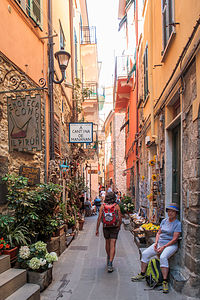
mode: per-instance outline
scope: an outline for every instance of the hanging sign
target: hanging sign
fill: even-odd
[[[41,96],[37,94],[34,98],[28,95],[25,98],[19,97],[14,98],[8,97],[7,100],[8,130],[9,146],[10,151],[14,150],[23,151],[24,149],[30,151],[34,148],[37,150],[41,150],[42,146],[41,135]]]
[[[72,143],[92,143],[93,141],[93,123],[91,122],[85,122],[80,123],[69,123],[69,142]]]

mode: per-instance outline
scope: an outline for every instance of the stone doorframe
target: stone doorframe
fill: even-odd
[[[182,113],[179,113],[168,125],[165,129],[165,206],[172,202],[172,130],[177,126],[180,124],[181,142],[180,149],[181,147],[180,153],[181,151],[180,164],[180,220],[184,219],[183,218],[182,201],[182,176],[183,172],[182,161],[182,157],[183,153],[182,148],[182,138],[183,134],[182,119]],[[165,212],[165,216],[166,214],[166,210]]]

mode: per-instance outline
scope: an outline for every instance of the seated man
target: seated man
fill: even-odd
[[[137,281],[145,278],[145,274],[147,267],[148,263],[152,257],[156,255],[160,255],[160,265],[163,277],[163,293],[168,293],[169,289],[168,288],[168,281],[167,281],[169,269],[168,259],[176,252],[178,248],[178,244],[177,242],[179,237],[181,233],[181,222],[177,219],[177,215],[179,211],[178,205],[176,203],[172,203],[167,206],[166,210],[168,214],[168,218],[166,218],[161,222],[159,231],[157,232],[155,243],[149,247],[142,253],[141,264],[141,272],[137,275],[131,278],[132,281]]]
[[[91,203],[87,197],[85,204],[84,202],[85,214],[86,218],[87,216],[91,216]]]

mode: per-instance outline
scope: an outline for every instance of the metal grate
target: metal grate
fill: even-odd
[[[84,251],[88,249],[88,246],[72,246],[68,249],[71,250],[83,250]]]

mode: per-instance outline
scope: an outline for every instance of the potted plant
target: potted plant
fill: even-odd
[[[27,270],[27,279],[29,283],[34,283],[40,285],[40,291],[43,291],[52,281],[52,272],[53,262],[57,261],[58,259],[57,254],[54,252],[49,253],[47,250],[47,244],[41,241],[39,241],[29,246],[22,246],[19,250],[18,259],[19,265],[20,263],[21,268],[26,268]]]
[[[30,242],[30,240],[27,235],[28,235],[28,231],[27,231],[26,227],[25,227],[21,225],[15,226],[15,223],[9,225],[7,225],[4,232],[4,237],[6,244],[3,248],[3,254],[8,255],[10,255],[10,259],[11,263],[15,261],[17,257],[18,247],[21,245],[27,245],[28,242]]]
[[[3,250],[9,249],[10,247],[10,245],[6,243],[6,242],[3,237],[1,237],[0,242],[0,255],[3,254]]]
[[[27,228],[29,236],[33,244],[38,239],[47,241],[52,235],[53,231],[55,231],[55,228],[49,224],[49,220],[55,217],[55,210],[59,203],[60,199],[61,186],[52,183],[46,184],[40,184],[36,186],[32,187],[28,186],[28,179],[21,176],[9,175],[5,175],[1,180],[7,184],[8,192],[7,198],[8,202],[8,208],[12,210],[15,220],[16,224],[24,225]],[[50,230],[46,230],[49,226]]]

